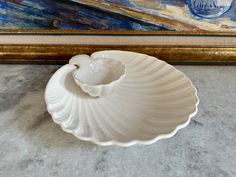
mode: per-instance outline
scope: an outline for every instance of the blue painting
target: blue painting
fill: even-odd
[[[96,29],[109,30],[158,30],[187,31],[203,31],[226,32],[232,32],[236,31],[236,0],[118,0],[35,0],[0,0],[0,29],[67,29],[90,30]]]

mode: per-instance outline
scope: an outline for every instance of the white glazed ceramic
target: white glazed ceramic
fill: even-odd
[[[117,86],[122,80],[125,76],[125,66],[119,61],[107,58],[95,59],[87,55],[77,55],[72,58],[69,62],[71,64],[75,64],[73,65],[78,66],[78,69],[74,71],[72,75],[76,83],[80,86],[82,90],[90,95],[90,96],[95,97],[101,97],[106,96],[112,94]]]
[[[72,64],[64,65],[52,76],[46,88],[45,95],[48,110],[55,122],[61,126],[64,131],[71,133],[79,139],[89,141],[103,146],[112,145],[128,146],[136,144],[150,144],[160,139],[171,137],[181,128],[187,126],[191,119],[197,112],[197,106],[199,101],[196,90],[192,83],[184,74],[165,62],[150,56],[138,53],[122,51],[99,51],[90,56],[95,59],[107,58],[111,58],[121,62],[126,68],[126,76],[118,86],[113,94],[100,98],[91,97],[84,93],[78,86],[73,79],[72,74],[78,68]]]

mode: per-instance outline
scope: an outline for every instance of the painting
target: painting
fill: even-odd
[[[61,30],[65,29],[82,30],[124,30],[147,31],[160,31],[193,32],[203,31],[220,32],[236,32],[236,1],[232,0],[118,0],[35,0],[0,0],[0,30],[7,30],[17,29],[22,30]]]
[[[236,63],[236,0],[0,0],[0,63],[20,63],[43,64],[62,64],[67,63],[72,56],[83,53],[88,54],[101,50],[124,50],[138,52],[154,56],[169,63],[187,64],[185,63],[196,64],[200,63],[215,64],[223,64]]]

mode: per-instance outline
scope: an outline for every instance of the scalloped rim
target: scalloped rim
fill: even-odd
[[[55,121],[54,117],[52,112],[50,112],[48,107],[49,104],[46,97],[46,92],[47,88],[46,86],[44,97],[47,107],[47,109],[49,113],[52,117],[53,121],[60,126],[62,130],[73,135],[79,139],[85,141],[91,142],[97,145],[102,146],[109,146],[114,145],[123,147],[127,147],[138,144],[143,145],[149,145],[154,143],[158,141],[158,140],[170,138],[174,136],[177,132],[179,130],[188,126],[190,122],[192,117],[193,117],[197,114],[198,110],[198,106],[200,101],[198,96],[196,87],[195,87],[190,79],[181,71],[177,69],[173,66],[162,60],[161,61],[173,67],[175,70],[176,71],[180,72],[188,81],[190,81],[191,86],[194,88],[194,94],[196,98],[195,109],[188,117],[187,121],[182,124],[180,124],[172,131],[170,133],[157,135],[157,136],[151,139],[147,140],[140,140],[136,139],[128,142],[121,142],[113,140],[102,142],[97,140],[92,137],[85,137],[74,134],[74,132],[63,128],[59,123]],[[96,53],[103,52],[108,52],[106,51],[113,52],[119,52],[119,50],[105,50],[103,51],[95,52],[90,56],[94,56]],[[141,53],[126,51],[120,51],[123,52],[128,52],[138,54],[140,54]],[[50,81],[51,80],[47,81],[50,82]]]

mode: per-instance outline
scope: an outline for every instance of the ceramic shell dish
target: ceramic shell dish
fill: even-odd
[[[136,144],[150,144],[160,139],[171,137],[180,129],[188,125],[191,117],[197,113],[197,106],[199,101],[196,90],[192,83],[184,74],[165,62],[150,56],[138,53],[122,51],[102,51],[91,54],[93,60],[104,58],[114,59],[121,62],[126,67],[126,74],[124,78],[113,93],[105,97],[99,98],[94,98],[83,92],[73,79],[72,74],[78,68],[72,64],[68,64],[63,66],[53,75],[49,81],[45,91],[45,98],[48,110],[55,122],[61,126],[64,131],[71,133],[79,139],[89,141],[99,145],[113,145],[128,146]]]

